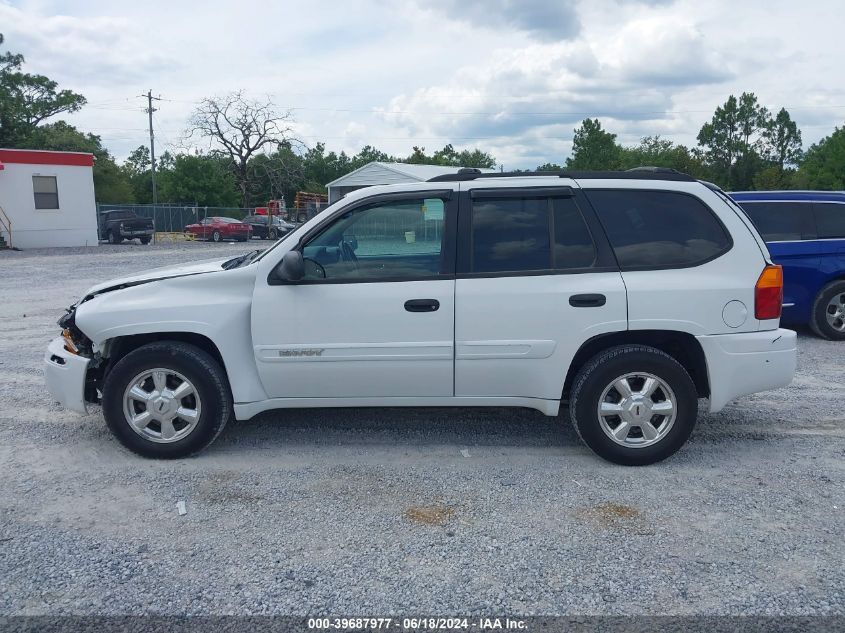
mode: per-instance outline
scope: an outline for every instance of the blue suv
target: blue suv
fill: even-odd
[[[766,242],[774,262],[783,266],[784,278],[784,300],[782,318],[783,323],[808,324],[820,336],[833,340],[845,340],[845,192],[811,191],[757,191],[753,192],[735,192],[729,194],[747,213]]]

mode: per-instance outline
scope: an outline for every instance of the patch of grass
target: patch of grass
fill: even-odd
[[[405,511],[404,516],[413,522],[427,525],[438,526],[444,525],[454,516],[455,512],[453,508],[441,505],[437,505],[426,507],[410,507]]]
[[[638,509],[632,506],[612,502],[608,502],[584,509],[578,513],[580,517],[594,521],[599,524],[611,526],[629,522],[639,521],[642,517],[642,512]]]

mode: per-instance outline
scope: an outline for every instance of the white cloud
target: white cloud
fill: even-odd
[[[566,0],[522,3],[511,0],[440,0],[412,3],[366,0],[328,5],[320,3],[209,0],[205,2],[86,0],[0,0],[0,31],[6,35],[6,49],[25,53],[29,71],[42,73],[85,95],[91,104],[69,119],[81,128],[99,134],[119,158],[147,140],[145,106],[137,96],[149,88],[164,98],[155,114],[158,143],[165,147],[179,138],[194,103],[203,97],[241,88],[256,99],[269,94],[281,106],[295,106],[296,134],[310,144],[324,139],[329,149],[355,152],[366,143],[403,156],[414,144],[436,149],[450,142],[459,148],[478,148],[490,151],[509,167],[532,167],[547,161],[562,163],[570,149],[573,128],[586,116],[597,116],[624,142],[635,142],[641,136],[658,133],[692,145],[700,126],[729,94],[752,90],[772,109],[788,106],[810,144],[845,121],[845,90],[837,83],[845,46],[838,32],[838,1],[818,0],[810,6],[760,0],[746,2],[675,0]]]

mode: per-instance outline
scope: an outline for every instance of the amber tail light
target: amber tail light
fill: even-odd
[[[755,318],[759,320],[767,320],[780,318],[783,300],[783,276],[782,267],[778,265],[767,265],[760,275],[755,287]]]

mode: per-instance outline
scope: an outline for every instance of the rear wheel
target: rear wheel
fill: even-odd
[[[114,231],[115,230],[110,230],[108,233],[108,239],[109,243],[113,244],[117,244],[121,242],[122,240],[119,235],[119,234]]]
[[[612,462],[625,465],[646,465],[661,461],[675,453],[688,439],[695,425],[698,409],[697,391],[688,373],[674,358],[655,348],[639,345],[612,347],[598,354],[581,369],[573,384],[570,402],[570,416],[582,440],[598,455]]]
[[[278,233],[276,229],[275,228],[271,228],[268,235],[269,239],[274,240],[274,241],[278,239]]]
[[[157,342],[140,347],[121,359],[107,375],[103,388],[103,413],[108,426],[122,444],[140,456],[158,458],[177,458],[187,456],[208,446],[222,430],[233,413],[232,399],[225,373],[216,360],[200,348],[180,342]]]
[[[839,280],[831,283],[824,287],[819,293],[814,304],[811,322],[812,329],[820,336],[827,339],[840,341],[845,340],[845,280]]]

